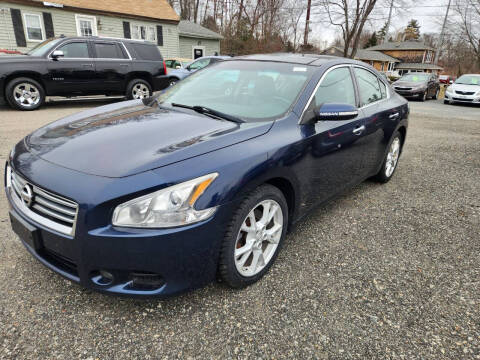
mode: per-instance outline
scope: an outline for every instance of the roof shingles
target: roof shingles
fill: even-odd
[[[129,0],[60,0],[54,0],[54,3],[63,5],[67,7],[97,11],[135,16],[160,20],[175,21],[175,22],[179,21],[179,17],[175,11],[166,0],[137,0],[133,1]],[[43,0],[34,0],[32,1],[43,3]]]
[[[224,38],[219,34],[191,21],[181,20],[179,24],[179,35],[182,36],[198,38],[213,39],[217,39],[219,40]]]

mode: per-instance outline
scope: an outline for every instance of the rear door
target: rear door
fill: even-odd
[[[96,83],[93,56],[87,40],[72,40],[61,44],[53,50],[61,50],[65,56],[54,59],[49,54],[48,63],[48,93],[51,95],[80,95],[89,93]]]
[[[390,138],[390,131],[389,126],[400,117],[400,109],[394,108],[389,100],[389,91],[387,87],[379,77],[372,71],[366,68],[359,66],[353,66],[358,91],[360,99],[360,110],[363,112],[365,129],[361,143],[361,151],[363,155],[360,176],[363,178],[373,175],[383,159],[385,149]]]
[[[91,42],[92,44],[95,55],[95,71],[98,81],[95,89],[100,93],[123,93],[126,88],[127,77],[131,70],[132,65],[128,53],[121,42],[111,41],[96,40]]]

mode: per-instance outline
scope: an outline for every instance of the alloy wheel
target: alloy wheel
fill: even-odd
[[[234,254],[235,265],[237,270],[242,276],[251,277],[259,273],[272,259],[277,249],[282,235],[283,223],[283,214],[281,206],[275,200],[264,200],[256,205],[249,213],[243,222],[236,240]]]
[[[24,108],[30,108],[35,106],[39,103],[41,99],[41,95],[38,88],[30,83],[24,82],[15,86],[13,91],[13,95],[14,99],[18,105]]]
[[[385,168],[385,176],[390,177],[393,173],[396,167],[398,161],[400,149],[400,140],[397,136],[393,141],[391,145],[388,153],[387,156]]]
[[[150,91],[148,87],[144,84],[142,83],[138,83],[134,85],[132,89],[132,95],[133,99],[141,99],[146,98],[150,96]]]

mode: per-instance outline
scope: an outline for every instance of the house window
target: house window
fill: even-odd
[[[155,26],[142,25],[136,24],[132,24],[132,29],[131,33],[132,35],[132,39],[145,40],[153,42],[156,42],[156,30]]]
[[[43,41],[44,39],[44,35],[40,15],[36,14],[24,14],[25,25],[26,29],[25,29],[28,42],[29,41]]]
[[[96,36],[97,34],[96,21],[96,16],[76,15],[75,14],[77,31],[78,36]]]

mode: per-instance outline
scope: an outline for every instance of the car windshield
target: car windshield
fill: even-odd
[[[28,52],[27,51],[27,55],[32,56],[43,56],[47,54],[61,39],[59,38],[50,38],[41,43],[37,45]]]
[[[458,78],[455,82],[455,84],[475,85],[480,85],[480,75],[462,75],[462,76]]]
[[[191,106],[200,106],[208,108],[249,121],[268,120],[277,118],[287,113],[294,103],[314,71],[314,67],[302,65],[272,62],[266,62],[237,60],[220,62],[195,73],[168,89],[158,97],[159,103],[168,105],[173,103]]]
[[[399,79],[402,81],[415,82],[423,82],[427,80],[428,80],[429,75],[427,74],[408,74],[403,76]]]

